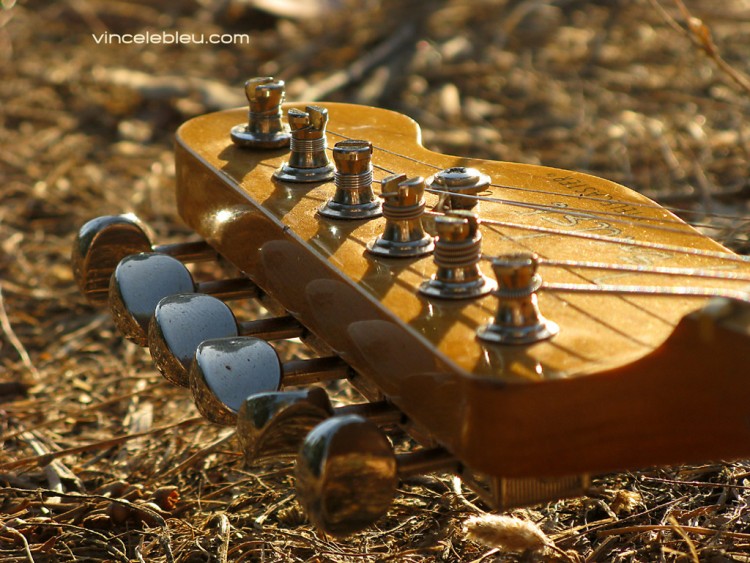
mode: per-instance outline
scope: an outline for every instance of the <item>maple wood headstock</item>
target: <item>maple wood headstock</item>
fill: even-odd
[[[288,151],[249,150],[236,147],[226,133],[245,117],[241,111],[228,111],[195,118],[179,129],[177,149],[178,203],[181,216],[197,232],[410,416],[473,468],[513,477],[532,476],[540,470],[552,475],[691,459],[697,441],[713,442],[714,431],[686,414],[688,408],[669,414],[667,406],[683,395],[695,373],[709,374],[719,360],[713,352],[671,358],[667,368],[660,361],[675,348],[676,341],[663,346],[683,318],[704,306],[707,299],[695,297],[539,293],[541,312],[561,328],[554,338],[526,346],[496,346],[476,338],[477,331],[493,319],[498,301],[492,294],[469,300],[436,300],[419,293],[418,287],[437,271],[431,256],[394,260],[367,253],[367,244],[382,234],[386,219],[338,221],[322,217],[317,211],[336,191],[332,182],[306,184],[278,182],[272,175],[286,160]],[[419,131],[413,120],[386,110],[341,104],[326,104],[329,135],[335,139],[365,138],[372,143],[375,180],[397,173],[423,177],[449,168],[472,167],[493,178],[485,195],[522,204],[479,201],[483,255],[496,256],[525,250],[560,260],[593,260],[656,267],[730,268],[748,274],[747,262],[723,260],[725,249],[642,196],[601,178],[537,166],[474,160],[433,153],[419,145]],[[603,283],[614,278],[620,284],[738,287],[730,281],[698,278],[676,280],[651,273],[591,272],[575,268],[543,268],[544,282]],[[609,448],[593,447],[608,440],[641,446]],[[611,243],[608,238],[644,242],[644,246]],[[701,392],[687,403],[696,407],[707,397]],[[645,428],[660,438],[643,444]],[[438,196],[427,193],[427,208],[438,204]],[[702,250],[705,254],[679,253],[679,248]],[[488,263],[479,264],[485,275],[492,276]],[[638,425],[630,413],[638,401]],[[602,238],[579,238],[574,235],[601,234]]]

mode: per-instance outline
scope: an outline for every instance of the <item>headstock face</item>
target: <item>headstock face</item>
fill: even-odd
[[[225,131],[244,117],[238,110],[197,118],[180,129],[180,210],[187,222],[251,277],[270,275],[259,263],[269,261],[280,230],[295,250],[276,243],[277,257],[293,263],[276,263],[275,285],[297,285],[297,269],[320,267],[331,271],[326,277],[344,279],[352,295],[373,302],[405,331],[419,333],[443,360],[468,373],[511,381],[534,381],[577,376],[627,364],[651,351],[666,339],[679,319],[702,304],[703,299],[540,294],[539,301],[544,314],[562,327],[556,339],[524,348],[497,348],[476,340],[475,332],[493,316],[497,302],[492,296],[457,302],[426,298],[414,290],[436,271],[431,256],[414,259],[380,259],[364,251],[365,246],[383,231],[383,220],[339,221],[323,218],[316,212],[333,194],[333,184],[293,184],[279,182],[270,176],[286,158],[286,151],[250,151],[234,148]],[[690,226],[669,223],[670,231],[651,230],[654,220],[675,219],[666,210],[650,206],[646,199],[618,185],[594,177],[536,166],[470,160],[428,152],[418,144],[418,128],[409,118],[384,110],[329,103],[329,143],[347,137],[367,138],[374,144],[375,179],[380,180],[391,172],[425,176],[456,166],[472,166],[491,176],[495,185],[506,185],[517,189],[487,188],[484,194],[531,204],[575,209],[569,214],[542,212],[536,209],[480,202],[479,220],[501,221],[717,250],[722,248],[708,238],[696,237]],[[544,257],[566,260],[604,260],[648,266],[710,266],[711,260],[645,248],[627,247],[557,235],[505,228],[483,223],[483,253],[488,256],[530,250]],[[545,281],[662,284],[664,280],[642,275],[548,269],[543,272]],[[193,179],[197,157],[213,177],[216,187],[201,189]],[[315,289],[299,287],[291,291],[306,292],[306,300],[314,299]],[[437,196],[427,193],[428,209],[437,203]],[[340,311],[340,323],[351,322],[347,311]],[[598,215],[590,219],[578,216],[587,210]],[[284,304],[285,287],[274,291]],[[493,275],[486,261],[481,266],[486,275]],[[258,232],[249,233],[250,225],[260,225]]]
[[[491,295],[465,300],[430,299],[416,289],[437,270],[431,256],[402,259],[374,256],[366,251],[367,244],[383,233],[383,218],[349,221],[324,218],[317,212],[336,191],[332,182],[293,183],[280,181],[272,175],[288,158],[288,149],[250,150],[233,145],[228,132],[247,117],[240,109],[195,118],[180,128],[177,141],[177,183],[179,212],[187,224],[398,405],[416,422],[457,452],[492,434],[482,418],[472,415],[490,408],[490,396],[496,393],[514,394],[565,393],[570,382],[621,372],[658,349],[673,332],[681,318],[705,305],[705,298],[539,293],[539,305],[544,315],[560,327],[559,335],[531,345],[505,346],[479,341],[476,331],[493,319],[498,301]],[[391,111],[343,104],[321,104],[328,114],[328,147],[342,139],[365,139],[372,143],[375,182],[396,173],[427,177],[455,167],[473,167],[493,180],[480,194],[520,202],[522,206],[483,201],[479,205],[484,256],[532,251],[545,258],[677,267],[732,268],[748,273],[750,267],[743,263],[681,253],[673,250],[577,238],[570,233],[588,233],[670,246],[721,252],[725,250],[649,200],[621,186],[596,177],[546,167],[468,159],[431,152],[421,146],[418,126],[411,119]],[[541,274],[546,282],[657,285],[685,285],[685,280],[640,273],[594,272],[571,268],[544,268]],[[503,467],[498,454],[478,455],[477,466],[498,462],[507,474],[527,474],[534,455],[519,436],[515,446],[529,460]],[[737,286],[725,281],[694,279],[690,286]],[[551,472],[570,473],[579,469],[572,457]],[[523,424],[524,413],[515,410],[503,424]],[[426,194],[428,210],[438,203],[437,195]],[[617,467],[621,461],[599,461],[601,468]],[[542,227],[542,231],[523,230],[506,224]],[[482,261],[483,274],[492,277],[490,263]],[[285,109],[305,110],[305,105],[284,105]],[[548,446],[554,448],[555,432],[549,433]]]

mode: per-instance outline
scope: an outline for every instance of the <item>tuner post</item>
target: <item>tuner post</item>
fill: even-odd
[[[247,124],[239,124],[231,129],[231,139],[237,146],[245,148],[273,149],[288,146],[291,138],[289,126],[282,121],[281,105],[284,100],[285,90],[285,84],[283,80],[276,80],[271,77],[256,77],[248,80],[245,84],[245,92],[249,105]]]
[[[327,146],[325,129],[328,119],[328,109],[310,104],[304,111],[294,108],[288,110],[288,119],[291,130],[290,149],[289,160],[274,172],[273,176],[278,180],[286,182],[305,183],[330,181],[334,176],[335,168],[329,160],[326,152]]]
[[[472,210],[478,205],[478,201],[474,197],[490,185],[491,181],[489,176],[478,171],[477,169],[459,166],[443,170],[429,177],[426,181],[427,186],[439,193],[439,201],[435,209],[442,211],[455,210]]]
[[[334,196],[319,210],[319,214],[325,217],[333,219],[367,219],[382,215],[382,204],[372,190],[372,166],[371,159],[373,151],[372,145],[369,141],[349,139],[336,143],[333,150],[333,157],[336,168],[334,179],[336,190]]]
[[[448,299],[464,299],[482,297],[496,288],[496,283],[483,275],[479,266],[482,236],[479,227],[479,221],[476,215],[466,210],[458,210],[436,218],[435,223],[437,238],[435,242],[434,260],[438,271],[427,281],[420,284],[419,291],[428,297]]]
[[[479,329],[477,333],[478,338],[485,341],[500,344],[530,344],[553,337],[559,333],[559,326],[542,315],[538,306],[536,293],[542,286],[541,276],[537,273],[538,258],[535,254],[521,253],[496,257],[492,261],[492,267],[499,286],[492,292],[499,300],[497,312],[492,322]]]
[[[397,174],[386,177],[382,182],[383,212],[386,222],[384,233],[369,243],[366,248],[369,252],[378,256],[390,258],[409,258],[422,256],[431,253],[434,249],[433,237],[426,233],[422,224],[422,218],[425,208],[424,192],[425,186],[424,178],[418,177],[407,179],[404,174]]]

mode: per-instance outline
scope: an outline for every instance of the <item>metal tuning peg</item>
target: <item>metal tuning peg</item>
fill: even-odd
[[[328,110],[319,106],[309,105],[304,112],[293,108],[288,110],[288,120],[291,128],[290,159],[274,172],[273,176],[280,181],[305,183],[312,182],[324,182],[333,178],[335,170],[326,153],[327,146],[325,129],[328,119]]]
[[[268,391],[278,391],[282,385],[305,385],[322,381],[349,377],[350,367],[339,358],[334,356],[286,362],[282,363],[275,349],[264,340],[251,337],[236,337],[207,340],[199,345],[189,375],[191,391],[198,410],[207,419],[218,424],[237,425],[237,413],[244,400],[249,396]]]
[[[172,383],[185,387],[189,386],[189,370],[198,347],[205,340],[237,336],[251,336],[268,340],[294,338],[304,335],[305,329],[290,316],[261,319],[239,323],[228,305],[214,296],[197,293],[168,295],[159,301],[150,320],[148,332],[148,346],[155,365],[165,378]]]
[[[537,273],[538,261],[537,255],[526,253],[498,256],[492,260],[492,267],[499,285],[493,292],[499,302],[496,314],[492,322],[478,330],[477,335],[479,339],[497,344],[530,344],[553,337],[560,332],[558,325],[544,317],[539,310],[536,293],[542,285],[541,276]]]
[[[235,126],[231,130],[232,142],[241,147],[268,149],[280,148],[289,145],[291,136],[289,126],[282,121],[281,105],[284,101],[285,89],[285,84],[283,80],[276,80],[271,77],[255,77],[245,82],[245,93],[249,103],[248,123]]]
[[[425,207],[424,192],[425,186],[423,177],[406,178],[403,173],[386,177],[382,182],[383,212],[386,222],[383,234],[367,244],[367,251],[378,256],[393,258],[407,258],[416,257],[428,254],[434,250],[433,238],[425,232],[422,223],[422,217]]]
[[[110,279],[118,263],[127,256],[142,252],[153,252],[170,255],[186,262],[196,262],[216,259],[218,255],[215,250],[203,241],[159,246],[154,246],[143,223],[134,215],[130,214],[103,216],[88,221],[79,229],[72,248],[71,261],[74,278],[80,291],[90,303],[97,305],[106,304]]]
[[[202,292],[226,299],[233,299],[249,297],[257,297],[261,294],[259,288],[246,278],[237,278],[201,283],[195,283],[190,273],[182,262],[170,256],[152,253],[142,253],[129,256],[120,261],[110,279],[109,298],[109,306],[114,322],[122,336],[141,346],[146,346],[148,341],[147,333],[150,320],[159,301],[166,296],[181,293]]]
[[[363,219],[377,217],[382,214],[382,206],[380,201],[374,193],[372,187],[372,168],[371,159],[373,150],[371,142],[351,139],[337,142],[333,150],[333,157],[336,168],[334,179],[336,190],[334,195],[319,211],[320,215],[334,219]]]
[[[373,422],[356,415],[333,417],[319,424],[306,437],[298,454],[296,468],[296,489],[298,498],[313,524],[331,535],[342,537],[359,531],[371,525],[386,514],[393,500],[399,479],[407,476],[438,471],[456,471],[459,465],[445,450],[438,448],[422,450],[414,453],[396,455],[387,437]]]
[[[317,386],[301,390],[261,393],[247,397],[240,407],[237,418],[237,436],[244,453],[246,465],[250,465],[264,459],[277,459],[296,455],[305,437],[316,425],[332,416],[357,414],[379,424],[397,424],[403,421],[403,414],[391,404],[384,401],[350,405],[334,408],[325,390]]]
[[[482,237],[477,216],[469,211],[459,210],[435,218],[437,237],[435,244],[434,259],[437,269],[436,274],[420,285],[419,291],[428,297],[448,299],[463,299],[480,297],[497,288],[495,282],[483,275],[479,267]]]
[[[490,177],[473,168],[463,167],[453,167],[441,171],[426,180],[427,186],[433,190],[439,192],[439,202],[435,209],[440,211],[457,210],[471,210],[477,206],[477,200],[473,197],[464,196],[475,196],[492,183]]]

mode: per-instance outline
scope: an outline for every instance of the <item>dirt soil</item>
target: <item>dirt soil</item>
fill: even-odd
[[[463,520],[485,510],[472,493],[447,477],[424,477],[404,483],[389,515],[371,529],[340,542],[313,530],[297,505],[289,466],[280,464],[245,470],[232,435],[199,419],[187,393],[164,382],[152,366],[148,352],[120,339],[107,313],[86,303],[75,288],[68,259],[77,227],[97,215],[134,212],[153,228],[158,243],[180,241],[190,234],[175,214],[173,132],[188,117],[243,104],[242,83],[251,76],[272,75],[287,81],[289,100],[349,101],[384,107],[410,115],[422,125],[425,145],[440,152],[581,170],[617,181],[673,207],[685,208],[710,234],[741,253],[748,249],[748,164],[750,157],[750,6],[749,0],[564,0],[326,1],[298,3],[328,11],[308,19],[284,17],[255,8],[251,0],[0,0],[0,329],[0,559],[4,561],[357,561],[750,561],[750,463],[739,462],[659,469],[598,477],[588,497],[512,512],[512,517],[538,525],[532,531],[542,543],[515,541],[517,552],[468,539]],[[106,44],[98,36],[145,32],[247,33],[251,41],[244,45]],[[513,538],[517,531],[499,524],[499,533]]]

